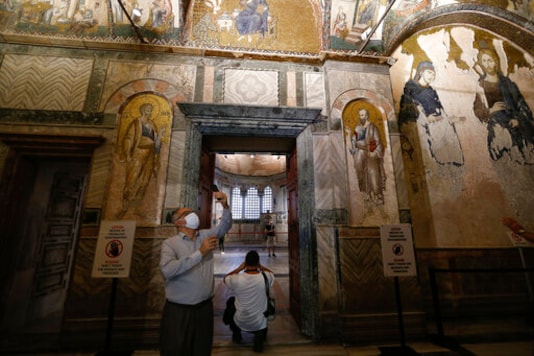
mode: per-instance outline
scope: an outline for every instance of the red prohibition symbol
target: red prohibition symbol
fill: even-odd
[[[398,243],[397,243],[392,246],[392,251],[395,255],[399,256],[403,255],[403,251],[404,249],[402,245]]]
[[[122,254],[123,250],[123,245],[121,241],[119,240],[112,240],[107,243],[105,252],[107,257],[111,258],[115,258],[119,257]]]

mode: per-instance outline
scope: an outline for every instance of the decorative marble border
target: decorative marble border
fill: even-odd
[[[104,121],[104,113],[87,113],[83,112],[61,111],[33,110],[7,109],[0,109],[0,123],[44,123],[48,124],[93,125],[102,125]]]

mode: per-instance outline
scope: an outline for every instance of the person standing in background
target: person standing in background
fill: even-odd
[[[276,238],[275,225],[271,217],[268,222],[265,226],[264,232],[265,234],[267,250],[268,250],[268,256],[271,257],[271,256],[276,257],[275,251],[276,243]]]

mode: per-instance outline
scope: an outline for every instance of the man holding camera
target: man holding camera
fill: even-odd
[[[178,234],[167,239],[162,243],[160,263],[160,268],[165,279],[165,288],[166,302],[162,314],[160,344],[160,352],[162,356],[186,355],[191,356],[207,356],[211,354],[213,338],[213,311],[214,279],[213,250],[218,247],[218,239],[222,238],[232,226],[232,217],[226,194],[215,190],[212,195],[223,208],[223,215],[218,225],[209,229],[199,229],[199,216],[189,208],[180,208],[174,212],[172,219],[178,230]]]
[[[235,293],[235,297],[228,298],[225,314],[222,320],[229,326],[233,333],[232,338],[234,342],[240,343],[242,339],[241,331],[249,332],[254,334],[254,352],[263,352],[265,339],[267,334],[267,318],[264,314],[267,307],[267,288],[270,288],[274,282],[274,275],[272,271],[259,263],[259,254],[255,251],[249,251],[246,256],[244,262],[234,270],[226,275],[223,280],[226,286]]]

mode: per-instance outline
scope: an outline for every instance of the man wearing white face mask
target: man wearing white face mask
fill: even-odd
[[[160,352],[161,356],[172,355],[187,355],[196,356],[211,355],[213,332],[213,307],[212,298],[214,294],[214,272],[212,251],[218,247],[218,239],[223,237],[228,231],[232,225],[232,217],[226,194],[214,191],[213,196],[223,207],[222,217],[218,225],[210,229],[198,229],[199,225],[198,215],[188,208],[180,208],[173,215],[173,221],[178,229],[178,235],[168,238],[162,243],[160,263],[159,265],[165,279],[165,286],[166,302],[162,313],[160,343]]]

